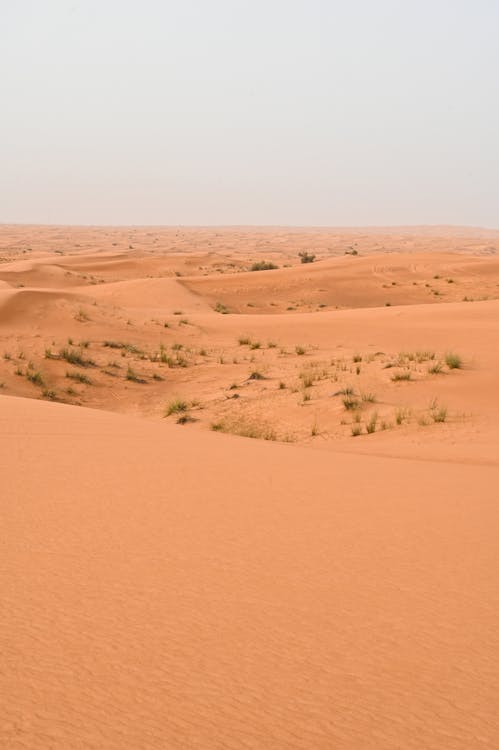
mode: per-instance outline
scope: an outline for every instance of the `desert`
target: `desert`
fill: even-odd
[[[499,230],[448,226],[350,227],[94,227],[4,224],[0,228],[0,421],[2,496],[2,713],[0,743],[3,748],[281,749],[472,750],[499,747],[499,568],[496,557],[499,534]]]

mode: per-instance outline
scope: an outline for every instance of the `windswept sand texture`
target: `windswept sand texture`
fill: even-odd
[[[433,228],[339,230],[2,227],[0,236],[0,439],[3,615],[0,621],[1,748],[220,749],[470,750],[499,747],[499,388],[499,233],[485,230]],[[265,259],[277,269],[251,273],[251,264]],[[300,264],[299,251],[316,253],[316,263]]]

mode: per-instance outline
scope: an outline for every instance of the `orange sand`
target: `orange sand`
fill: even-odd
[[[0,620],[1,748],[268,749],[472,750],[498,747],[499,629],[499,399],[498,395],[499,233],[445,228],[393,230],[105,229],[5,227],[0,230],[0,436],[3,616]],[[274,271],[249,273],[244,269],[262,257],[282,267]],[[186,410],[164,417],[165,407],[176,398],[186,401]],[[305,248],[319,256],[315,264],[300,265],[296,254]],[[358,405],[346,410],[340,390],[351,389]],[[77,352],[88,367],[65,361],[62,350]],[[461,356],[462,367],[451,370],[445,360],[450,351]],[[434,420],[438,409],[446,410],[443,422]],[[195,422],[176,424],[185,413]],[[375,432],[366,433],[376,411]],[[354,246],[359,256],[343,254]]]

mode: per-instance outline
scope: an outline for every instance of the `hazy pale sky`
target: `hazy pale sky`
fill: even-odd
[[[0,0],[0,222],[112,224],[243,224],[336,225],[451,223],[499,227],[499,0],[165,0]]]

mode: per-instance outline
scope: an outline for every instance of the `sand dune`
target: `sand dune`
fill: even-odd
[[[438,228],[329,229],[4,227],[0,232],[0,445],[2,550],[0,576],[3,593],[0,746],[5,748],[270,749],[474,750],[498,747],[499,623],[497,544],[499,525],[499,399],[497,395],[499,302],[499,233],[489,230]],[[265,259],[280,268],[250,273],[252,262]],[[316,263],[301,264],[297,252],[316,253]]]
[[[440,253],[410,254],[393,253],[364,257],[347,256],[301,266],[257,273],[183,280],[183,284],[214,303],[221,302],[232,312],[258,312],[273,313],[285,311],[310,311],[314,309],[344,308],[460,301],[467,296],[473,297],[478,287],[481,297],[498,297],[499,258],[468,257]]]
[[[497,554],[499,469],[362,457],[362,472],[354,455],[314,453],[302,448],[264,444],[226,436],[181,432],[177,428],[51,404],[3,397],[1,404],[4,562],[2,572],[5,610],[1,623],[4,685],[3,747],[270,748],[494,748],[499,738],[497,715],[498,583]]]

